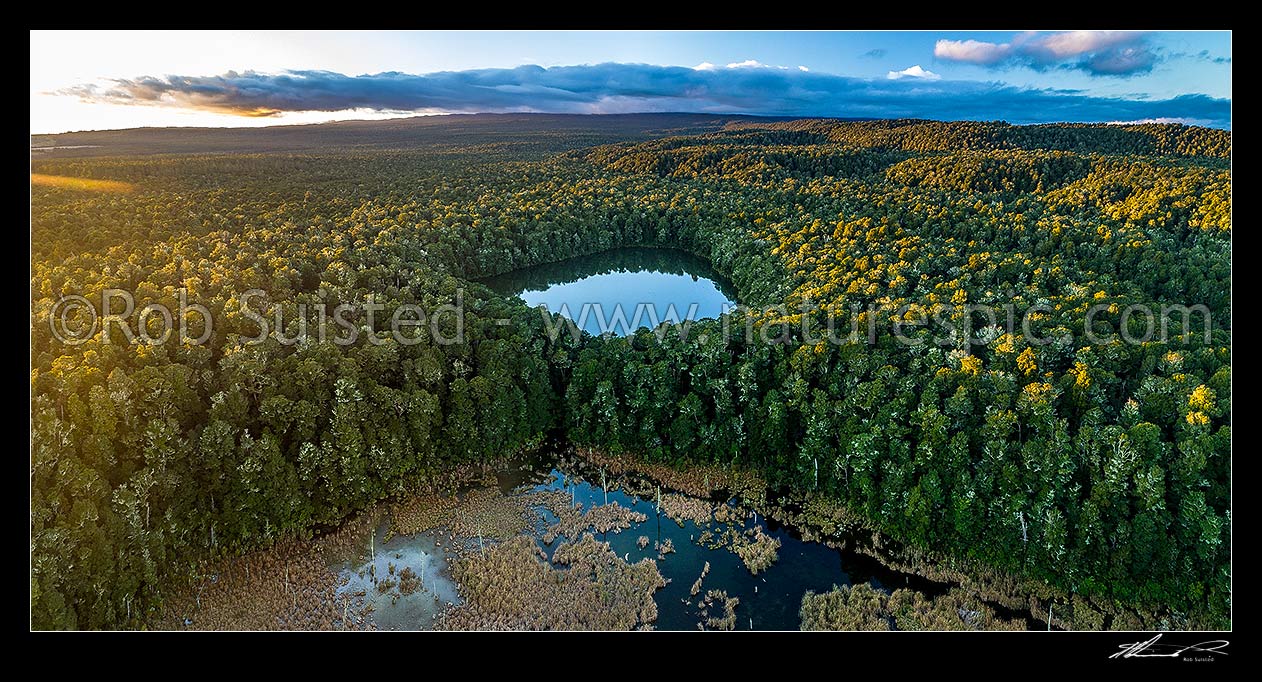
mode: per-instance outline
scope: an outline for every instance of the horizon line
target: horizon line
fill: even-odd
[[[491,117],[526,116],[580,118],[607,118],[641,116],[687,116],[717,118],[751,118],[786,121],[797,120],[827,120],[847,122],[892,121],[915,121],[996,123],[1017,127],[1028,127],[1058,125],[1106,125],[1117,126],[1140,125],[1170,125],[1232,132],[1231,123],[1222,128],[1177,122],[1109,121],[1052,121],[1022,124],[999,119],[896,117],[853,117],[818,115],[792,115],[749,113],[725,113],[674,111],[646,111],[640,112],[597,113],[555,112],[448,112],[426,113],[410,112],[378,118],[352,118],[300,123],[282,123],[249,126],[237,125],[212,126],[204,125],[139,126],[123,128],[80,129],[55,132],[29,133],[31,138],[62,135],[157,130],[211,130],[262,131],[283,128],[306,128],[331,125],[364,123],[368,124],[415,119],[486,116]]]

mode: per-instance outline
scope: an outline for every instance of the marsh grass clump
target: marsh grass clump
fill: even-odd
[[[477,537],[480,533],[485,538],[504,539],[520,532],[520,527],[531,520],[530,506],[540,494],[507,496],[500,492],[495,471],[509,466],[509,458],[499,458],[485,462],[455,465],[433,475],[430,479],[402,495],[389,505],[390,523],[386,538],[393,534],[412,535],[440,528],[447,528],[462,536]]]
[[[543,537],[545,542],[550,543],[565,529],[579,529],[583,527],[584,511],[581,503],[572,502],[570,494],[560,491],[542,491],[527,495],[528,503],[535,507],[543,507],[557,517],[557,521],[546,531]]]
[[[893,629],[892,620],[887,609],[888,595],[866,583],[837,587],[825,593],[806,592],[800,608],[801,630],[885,631]]]
[[[492,629],[507,630],[526,626],[531,622],[542,622],[543,605],[533,603],[533,591],[542,590],[553,591],[558,578],[544,561],[547,557],[528,536],[518,536],[509,540],[492,546],[485,551],[466,555],[454,562],[450,568],[451,577],[457,582],[464,601],[462,605],[446,612],[436,626],[446,629]]]
[[[205,564],[194,579],[176,586],[168,592],[163,609],[150,624],[154,629],[231,630],[330,630],[373,629],[370,617],[371,605],[364,602],[364,594],[338,594],[343,582],[333,565],[368,553],[367,538],[376,532],[386,511],[383,505],[374,505],[345,521],[335,531],[313,538],[286,538],[266,548]]]
[[[661,504],[661,509],[667,516],[678,523],[682,528],[687,520],[701,525],[711,522],[712,517],[712,509],[709,503],[694,497],[673,493],[662,495]]]
[[[598,533],[606,533],[610,532],[619,533],[624,529],[629,528],[636,524],[642,523],[647,520],[647,516],[642,513],[621,506],[616,502],[594,507],[585,515],[584,520],[588,527]]]
[[[480,488],[467,493],[450,516],[450,527],[456,535],[466,538],[478,538],[480,547],[485,539],[506,540],[526,531],[537,520],[537,512],[520,496],[506,496],[497,488]]]
[[[877,534],[875,526],[868,520],[845,505],[842,501],[821,493],[810,492],[784,498],[773,504],[754,508],[763,510],[766,515],[784,524],[797,528],[804,540],[829,544],[843,543],[852,537]]]
[[[658,560],[663,560],[666,555],[676,552],[673,542],[670,538],[666,538],[665,540],[657,544],[656,548],[658,552]]]
[[[652,593],[666,585],[654,561],[647,559],[630,565],[613,553],[608,544],[596,540],[589,532],[577,541],[563,544],[554,551],[553,562],[568,567],[563,570],[550,565],[532,538],[521,535],[462,557],[452,567],[452,576],[459,586],[465,603],[446,612],[437,626],[448,629],[506,630],[513,629],[543,630],[566,629],[599,630],[627,630],[648,627],[658,616]]]
[[[447,525],[450,521],[452,513],[460,503],[456,495],[447,495],[430,492],[425,492],[408,496],[392,504],[390,509],[392,529],[399,534],[411,535],[431,530]]]
[[[417,589],[421,588],[421,581],[419,576],[415,573],[411,567],[405,567],[400,571],[398,579],[398,590],[400,594],[405,596],[413,594]]]
[[[642,550],[647,547],[650,541],[647,536],[642,535],[637,538],[636,544],[638,548]]]
[[[612,627],[606,629],[628,629],[636,624],[647,624],[656,620],[658,613],[653,593],[667,584],[653,559],[644,559],[632,564],[622,560],[612,551],[608,543],[597,541],[592,534],[585,534],[579,541],[565,544],[554,551],[553,562],[570,567],[568,573],[571,578],[585,577],[579,584],[588,599],[596,598],[621,627]]]
[[[976,596],[965,590],[954,588],[944,594],[930,598],[919,592],[907,589],[896,590],[891,596],[888,607],[893,616],[898,630],[1026,630],[1023,622],[1000,618],[993,609]]]
[[[683,468],[677,468],[658,462],[651,462],[627,452],[614,454],[591,448],[576,448],[575,453],[581,460],[592,465],[602,467],[614,475],[636,474],[645,476],[668,488],[700,498],[708,498],[717,491],[725,490],[740,497],[751,505],[760,506],[766,502],[766,481],[756,473],[739,467],[714,464],[693,464]]]
[[[577,508],[569,507],[557,514],[559,521],[547,530],[543,537],[544,543],[551,543],[558,537],[576,538],[584,531],[590,529],[598,533],[619,532],[647,520],[647,516],[639,512],[623,507],[616,502],[610,504],[595,506],[584,514]]]
[[[743,531],[737,526],[729,526],[716,532],[706,529],[695,540],[697,545],[710,550],[725,549],[737,555],[752,574],[756,575],[773,565],[778,560],[778,550],[781,545],[780,540],[765,533],[760,525]]]
[[[871,523],[845,505],[844,503],[834,497],[811,492],[802,503],[802,525],[817,529],[825,537],[834,537],[861,531],[870,527]]]
[[[476,490],[465,497],[473,496],[475,503],[479,498],[478,488],[493,489],[497,486],[496,469],[506,467],[509,462],[509,458],[498,458],[484,462],[451,465],[438,472],[433,472],[429,479],[402,495],[389,506],[391,525],[386,538],[395,533],[406,535],[411,535],[451,525],[453,512],[467,501],[457,493],[472,487]]]
[[[318,541],[285,540],[269,548],[212,564],[205,569],[200,577],[170,595],[161,616],[151,625],[158,629],[227,630],[274,630],[367,629],[372,627],[362,607],[362,600],[354,595],[338,595],[339,579],[322,558]]]
[[[1024,623],[1002,619],[976,595],[959,588],[953,588],[944,594],[932,598],[911,589],[900,589],[888,594],[864,583],[852,586],[835,587],[830,592],[819,594],[808,592],[803,598],[800,612],[803,630],[1023,630]]]
[[[693,584],[690,589],[690,594],[695,597],[701,590],[703,581],[710,571],[711,567],[710,562],[706,561],[698,578]]]
[[[714,521],[720,524],[726,524],[731,523],[742,517],[740,510],[725,503],[719,503],[714,505],[712,514]]]
[[[564,490],[556,490],[546,489],[526,493],[519,495],[523,502],[534,507],[543,507],[555,514],[559,514],[567,510],[574,510],[578,505],[572,503],[571,493]]]
[[[708,590],[702,602],[701,614],[704,619],[704,626],[714,630],[720,630],[729,631],[734,630],[736,621],[735,609],[739,603],[739,598],[729,595],[723,590],[713,590]],[[713,605],[719,605],[722,610],[722,615],[708,616],[708,610]]]
[[[781,545],[780,540],[764,533],[761,526],[756,526],[742,535],[738,535],[731,545],[733,550],[740,558],[751,573],[756,575],[773,565],[778,558],[778,550]]]
[[[724,546],[726,536],[722,534],[716,536],[712,530],[707,528],[702,531],[696,538],[695,542],[700,546],[709,549],[717,549]]]

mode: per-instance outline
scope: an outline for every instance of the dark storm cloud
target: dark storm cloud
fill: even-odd
[[[1078,91],[1020,88],[989,82],[912,79],[863,79],[746,63],[724,67],[693,68],[614,63],[555,67],[527,66],[414,75],[394,72],[356,76],[323,71],[295,71],[273,74],[231,72],[216,76],[172,76],[116,80],[106,86],[80,86],[61,92],[96,102],[184,107],[249,116],[269,116],[287,112],[365,109],[378,111],[612,113],[665,111],[766,114],[770,115],[1005,120],[1016,123],[1080,121],[1184,120],[1225,127],[1230,125],[1230,100],[1190,94],[1166,100],[1093,97]],[[1101,62],[1097,68],[1125,68]]]

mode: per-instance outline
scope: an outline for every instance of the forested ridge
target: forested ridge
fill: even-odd
[[[162,589],[209,557],[235,554],[291,534],[316,532],[444,467],[513,453],[555,431],[578,443],[670,463],[711,462],[756,468],[776,485],[828,495],[905,545],[973,561],[1177,626],[1230,627],[1231,173],[1229,132],[1176,125],[1043,125],[925,121],[739,120],[710,131],[616,133],[629,141],[558,149],[557,133],[543,117],[496,131],[494,144],[462,132],[462,147],[395,144],[373,149],[32,159],[35,174],[126,182],[130,192],[36,183],[32,189],[32,625],[37,628],[138,628],[162,601]],[[782,342],[724,338],[711,320],[687,335],[549,339],[539,312],[493,294],[478,278],[629,245],[669,246],[699,255],[733,285],[743,304],[785,307],[744,317]],[[262,289],[296,336],[299,304],[382,303],[376,326],[384,331],[396,307],[414,302],[429,310],[463,297],[465,343],[372,343],[246,343],[258,330],[239,299],[249,289]],[[48,318],[61,295],[77,294],[96,302],[111,287],[178,309],[180,289],[215,317],[207,344],[128,345],[118,333],[71,346],[53,338]],[[906,347],[891,336],[889,322],[942,305],[1040,306],[1031,329],[1050,344],[984,328],[978,345]],[[1130,305],[1206,305],[1213,323],[1207,343],[1196,315],[1190,333],[1164,341],[1091,343],[1081,337],[1088,310],[1106,339]],[[876,343],[802,343],[800,315],[838,317],[841,330],[878,318]]]

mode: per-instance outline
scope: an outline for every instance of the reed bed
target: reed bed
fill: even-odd
[[[703,621],[698,624],[699,629],[705,629],[729,631],[734,630],[736,621],[735,609],[739,603],[739,598],[729,595],[723,590],[713,590],[708,590],[702,602],[701,614]],[[709,616],[709,609],[713,606],[718,606],[721,610],[721,615]]]
[[[764,479],[756,473],[744,469],[713,464],[696,464],[680,469],[661,463],[647,461],[631,453],[611,454],[598,449],[577,447],[574,454],[584,461],[604,468],[614,475],[637,474],[645,476],[672,490],[707,499],[717,492],[724,491],[740,497],[756,507],[765,504],[767,487]]]
[[[698,578],[693,584],[690,589],[690,595],[695,596],[699,594],[704,580],[711,570],[710,562],[706,561]]]
[[[819,594],[808,592],[803,599],[800,612],[803,630],[1024,630],[1026,624],[1017,620],[1005,620],[975,594],[963,589],[953,588],[944,594],[932,598],[911,589],[900,589],[888,594],[865,583],[852,586],[835,587],[830,592]]]
[[[667,516],[683,527],[686,521],[691,521],[699,525],[703,525],[713,520],[711,503],[690,496],[672,493],[662,495],[661,502],[661,511]]]
[[[161,616],[153,625],[154,629],[173,630],[349,630],[372,629],[372,623],[359,595],[339,595],[340,580],[324,560],[324,553],[338,549],[321,545],[350,543],[347,537],[336,537],[324,542],[298,539],[281,541],[269,548],[213,563],[205,569],[200,577],[170,594]]]
[[[554,553],[553,561],[566,569],[553,567],[531,537],[518,536],[466,555],[452,565],[452,574],[460,588],[464,603],[445,612],[436,625],[440,628],[462,630],[629,630],[649,627],[658,615],[653,593],[666,584],[651,558],[630,565],[613,553],[608,544],[596,540],[589,532],[577,541],[561,544]]]
[[[528,530],[538,518],[537,511],[521,496],[505,496],[497,487],[472,490],[466,494],[450,515],[449,526],[456,536],[467,538],[506,540]]]
[[[778,560],[778,550],[781,545],[780,540],[764,533],[761,526],[756,526],[743,534],[737,535],[730,546],[732,550],[742,561],[750,572],[755,575],[767,569]]]
[[[502,540],[523,532],[538,518],[529,501],[521,496],[505,496],[496,486],[472,489],[461,496],[442,494],[427,490],[411,495],[391,505],[390,510],[393,531],[406,536],[441,528],[448,528],[449,536]]]
[[[422,587],[421,578],[411,567],[406,567],[399,572],[398,583],[398,590],[401,595],[406,596],[413,594]]]
[[[576,538],[584,531],[590,529],[597,533],[617,533],[647,520],[647,516],[639,512],[623,507],[616,502],[609,504],[596,506],[584,513],[579,513],[578,509],[570,507],[560,513],[554,510],[560,521],[547,530],[543,537],[544,543],[552,543],[557,537]]]

